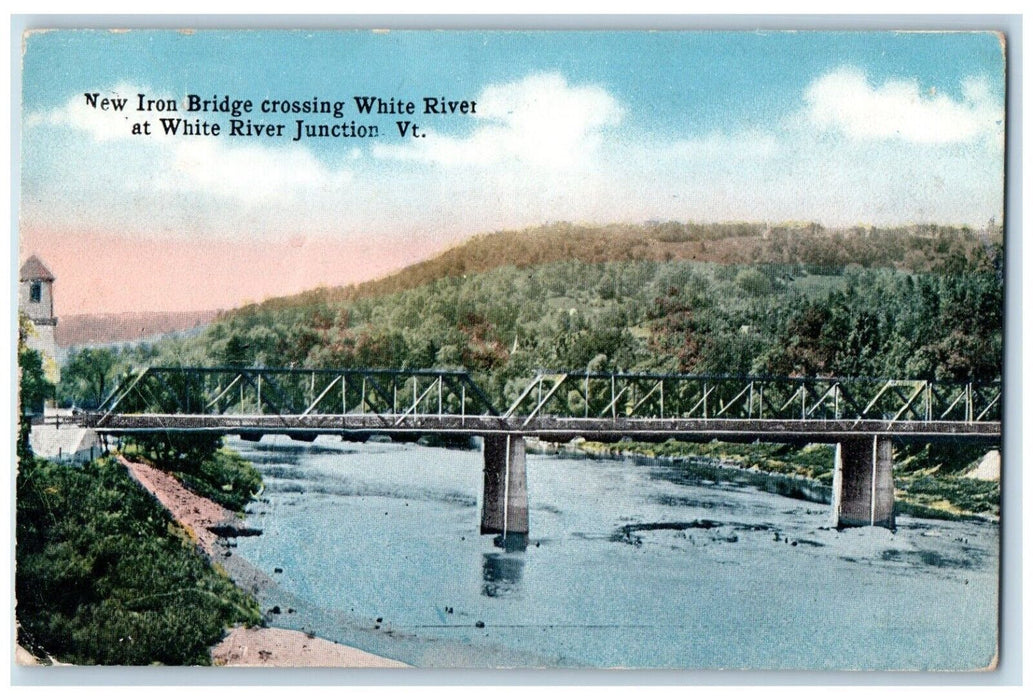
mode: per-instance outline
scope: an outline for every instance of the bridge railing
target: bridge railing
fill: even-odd
[[[1001,413],[1001,383],[969,383],[915,380],[852,378],[798,378],[743,376],[679,375],[541,371],[536,375],[503,415],[531,420],[538,416],[589,418],[804,420],[960,421],[965,422],[999,421]]]

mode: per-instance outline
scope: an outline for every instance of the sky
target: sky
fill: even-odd
[[[26,37],[22,65],[22,169],[19,235],[21,258],[37,252],[56,275],[56,313],[219,309],[324,285],[345,284],[381,276],[478,233],[564,221],[587,223],[677,221],[816,221],[830,227],[935,223],[984,227],[990,218],[1002,220],[1004,156],[1004,56],[999,36],[989,33],[799,32],[590,32],[156,31],[46,31]],[[355,125],[377,130],[377,137],[335,136],[294,139],[299,118],[309,126]],[[253,101],[249,113],[187,111],[189,97]],[[269,113],[262,103],[323,102],[339,104],[341,114]],[[413,114],[359,114],[356,96],[413,103]],[[218,124],[219,135],[164,135],[161,118]],[[232,134],[233,119],[274,127],[283,125],[279,136]],[[178,111],[137,110],[140,96],[175,103]],[[425,113],[424,97],[452,107],[452,114]],[[103,99],[128,99],[123,110],[103,109]],[[132,133],[146,121],[151,135]]]

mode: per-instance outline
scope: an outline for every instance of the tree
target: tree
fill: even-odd
[[[54,385],[46,379],[43,368],[43,361],[39,352],[28,347],[26,341],[30,334],[34,332],[31,323],[25,315],[21,313],[19,320],[18,353],[19,383],[19,433],[17,449],[19,464],[25,459],[31,458],[32,454],[29,444],[29,435],[31,428],[30,416],[42,413],[45,401],[54,396]]]
[[[43,369],[43,363],[41,355],[36,350],[25,347],[20,347],[18,357],[20,379],[19,384],[20,412],[22,416],[38,415],[42,413],[45,401],[54,396],[54,385],[46,380]]]
[[[138,433],[124,438],[127,443],[136,445],[156,466],[164,470],[190,472],[196,471],[202,463],[212,458],[222,445],[222,436],[205,433],[182,433],[166,432],[164,433]]]
[[[250,345],[242,336],[235,332],[233,332],[226,341],[225,346],[219,354],[220,364],[231,367],[244,367],[251,364],[250,355]]]
[[[676,371],[689,372],[696,371],[703,357],[703,345],[707,331],[706,325],[697,316],[697,310],[702,304],[702,300],[698,298],[687,300],[683,298],[679,289],[672,286],[667,290],[667,294],[655,299],[648,315],[652,322],[649,346],[652,351],[661,357],[673,357],[677,363]]]
[[[100,405],[112,388],[118,362],[118,355],[110,349],[83,349],[72,354],[62,372],[58,393],[61,400],[83,408],[94,409]]]
[[[776,341],[770,344],[767,356],[763,362],[763,372],[783,376],[817,376],[834,374],[834,360],[838,339],[828,330],[833,327],[833,314],[827,302],[807,302],[795,310],[782,329]]]

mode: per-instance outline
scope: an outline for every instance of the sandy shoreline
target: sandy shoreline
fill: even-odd
[[[236,627],[230,630],[226,637],[212,649],[213,664],[220,666],[391,668],[407,667],[404,663],[299,632],[275,627],[259,628]],[[127,469],[131,476],[154,496],[187,531],[210,558],[227,552],[212,528],[242,525],[241,520],[236,514],[184,488],[173,476],[147,465],[129,461],[120,455],[118,459]]]
[[[249,628],[236,627],[231,630],[225,639],[212,649],[213,664],[219,666],[264,667],[337,667],[360,668],[404,668],[406,664],[295,631],[277,628]]]

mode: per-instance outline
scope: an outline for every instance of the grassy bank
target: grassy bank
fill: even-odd
[[[997,518],[1000,514],[1000,483],[965,478],[961,475],[979,455],[978,451],[920,446],[901,448],[895,456],[895,481],[898,512],[933,518],[984,517]],[[610,444],[593,442],[582,442],[577,448],[584,453],[603,457],[614,456],[640,456],[677,459],[698,457],[711,459],[739,468],[810,479],[824,486],[832,486],[835,449],[829,445],[808,445],[801,447],[783,444],[767,443],[740,444],[715,441],[707,443],[692,443],[669,440],[662,443],[651,443],[628,441]]]
[[[28,457],[21,460],[17,484],[16,605],[19,643],[40,657],[50,656],[76,664],[142,665],[146,664],[209,665],[209,647],[221,639],[227,626],[261,623],[258,604],[209,563],[186,534],[154,499],[131,480],[123,467],[107,458],[76,469]]]
[[[195,441],[190,450],[179,444],[172,449],[165,443],[158,444],[153,438],[147,441],[129,441],[123,447],[122,451],[128,459],[145,463],[172,474],[189,490],[235,512],[242,512],[246,506],[262,489],[261,475],[250,463],[234,451],[220,446],[222,441],[213,442],[209,436],[202,436],[199,441],[208,441],[198,449],[198,439],[189,437],[180,439]]]

